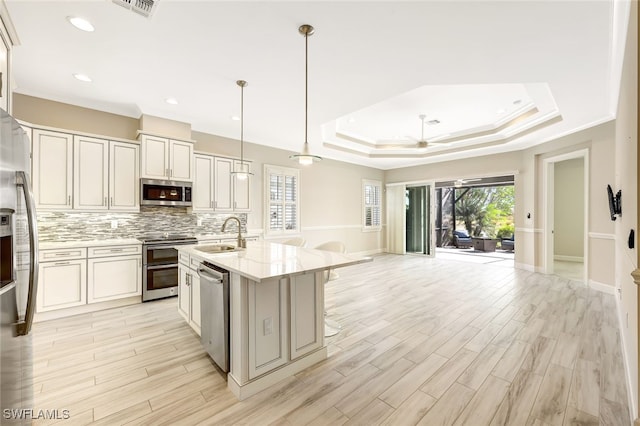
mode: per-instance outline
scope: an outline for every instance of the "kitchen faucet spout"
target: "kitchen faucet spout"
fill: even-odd
[[[241,232],[241,222],[239,218],[234,216],[231,216],[224,220],[221,230],[221,232],[225,232],[226,227],[227,223],[231,220],[233,220],[237,221],[238,234],[237,239],[237,247],[240,248],[246,248],[246,239],[242,237]]]

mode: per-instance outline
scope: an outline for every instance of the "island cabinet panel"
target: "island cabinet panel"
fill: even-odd
[[[249,280],[248,287],[248,301],[249,339],[248,344],[249,354],[249,380],[257,377],[287,363],[289,359],[288,341],[287,300],[287,279],[280,279],[276,278],[258,283]]]
[[[323,321],[323,276],[321,272],[312,272],[290,277],[290,294],[291,316],[290,326],[291,332],[291,337],[290,356],[292,360],[311,352],[321,347],[323,343],[324,334]]]

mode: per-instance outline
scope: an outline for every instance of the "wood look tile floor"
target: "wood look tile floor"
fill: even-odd
[[[614,297],[584,287],[582,283],[491,264],[477,264],[415,256],[379,255],[371,263],[340,269],[340,278],[326,285],[326,306],[329,316],[344,325],[341,333],[327,340],[329,356],[326,360],[242,402],[235,399],[201,347],[198,338],[177,313],[176,298],[35,324],[33,332],[35,359],[35,397],[37,409],[70,410],[70,419],[58,423],[109,425],[234,425],[353,425],[631,425]],[[39,421],[34,424],[48,424],[56,421]]]

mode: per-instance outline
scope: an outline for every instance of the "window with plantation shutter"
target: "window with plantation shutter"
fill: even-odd
[[[381,230],[381,207],[382,203],[381,198],[382,190],[380,181],[363,180],[363,230]]]
[[[266,223],[266,235],[276,235],[300,233],[299,214],[299,170],[295,169],[269,165],[265,165],[265,180],[266,184],[265,193],[265,197],[268,202],[268,206],[265,210],[268,216],[265,221]]]

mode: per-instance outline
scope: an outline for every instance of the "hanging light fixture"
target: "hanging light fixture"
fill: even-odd
[[[298,31],[305,37],[305,138],[303,148],[299,154],[290,155],[290,159],[297,160],[302,165],[309,165],[316,161],[322,160],[322,157],[311,154],[309,150],[307,125],[308,119],[307,120],[308,112],[308,37],[314,33],[314,28],[310,25],[305,24],[299,27]]]
[[[241,130],[240,134],[241,150],[239,169],[231,172],[237,179],[242,180],[246,180],[249,176],[254,174],[249,172],[249,165],[244,162],[243,153],[243,108],[243,94],[244,88],[249,84],[243,80],[239,80],[235,82],[241,89],[241,103],[240,124]]]

